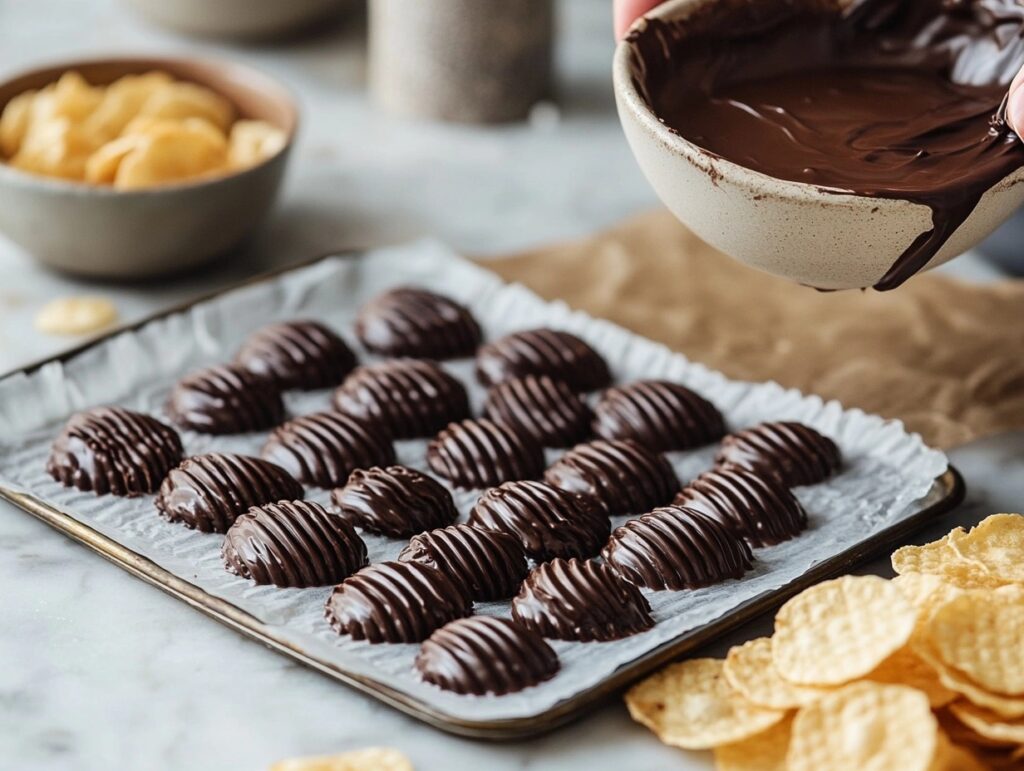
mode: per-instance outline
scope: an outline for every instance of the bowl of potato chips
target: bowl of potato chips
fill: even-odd
[[[77,62],[35,69],[0,83],[0,231],[40,261],[62,271],[102,278],[144,278],[180,272],[224,254],[251,235],[269,211],[279,191],[299,118],[294,100],[282,86],[260,72],[235,63],[182,58],[119,58]]]

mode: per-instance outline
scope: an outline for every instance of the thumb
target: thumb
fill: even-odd
[[[1006,120],[1010,127],[1020,136],[1024,137],[1024,69],[1022,69],[1015,78],[1010,87],[1006,111]]]
[[[617,39],[622,38],[626,33],[633,22],[638,18],[660,4],[663,0],[614,0],[614,18],[615,34]]]

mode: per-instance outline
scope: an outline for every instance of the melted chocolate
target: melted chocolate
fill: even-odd
[[[326,604],[325,615],[330,625],[337,633],[350,635],[353,639],[377,643],[413,643],[423,641],[435,630],[449,622],[470,615],[473,605],[467,594],[441,571],[420,563],[391,561],[374,564],[351,576],[335,587]]]
[[[721,523],[697,511],[669,505],[629,521],[614,531],[602,554],[606,561],[628,580],[639,585],[658,590],[698,589],[730,578],[739,579],[751,566],[752,552],[744,541]]]
[[[135,496],[155,492],[171,468],[181,460],[183,452],[180,438],[174,430],[150,416],[117,407],[97,407],[72,416],[54,442],[47,464],[47,471],[59,483],[85,491],[122,496]]]
[[[589,432],[591,410],[585,401],[578,396],[568,384],[545,375],[529,376],[500,382],[489,391],[484,409],[484,416],[529,434],[547,447],[566,447],[584,439]]]
[[[166,409],[173,422],[182,427],[209,434],[225,434],[257,431],[273,427],[284,419],[284,407],[279,388],[271,382],[237,365],[220,365],[190,373],[178,382],[170,395]]]
[[[486,695],[502,695],[519,691],[549,679],[560,669],[557,655],[541,636],[523,628],[506,619],[487,616],[477,616],[451,622],[435,632],[424,642],[416,658],[415,666],[425,681],[459,694]]]
[[[581,392],[605,387],[610,381],[610,373],[606,362],[597,352],[581,339],[567,332],[542,328],[514,333],[481,347],[477,355],[476,371],[479,381],[485,385],[493,385],[503,381],[528,375],[546,375],[565,382],[576,391]]]
[[[386,468],[356,469],[349,477],[345,486],[332,492],[332,502],[337,508],[340,516],[368,531],[398,538],[407,537],[453,523],[459,515],[448,490],[429,476],[404,466],[391,466]]]
[[[720,523],[754,547],[771,546],[798,536],[807,525],[807,514],[792,492],[773,476],[757,474],[737,468],[711,470],[697,478],[676,496],[672,504],[702,512]]]
[[[545,460],[542,446],[536,440],[509,427],[486,419],[479,419],[450,424],[429,443],[426,456],[430,469],[462,488],[482,488],[497,485],[507,481],[537,478],[543,473]]]
[[[363,345],[371,352],[387,356],[407,356],[437,359],[449,359],[472,355],[481,340],[481,332],[478,324],[467,308],[446,297],[421,289],[403,287],[386,292],[365,305],[360,311],[356,321],[356,332]]]
[[[387,426],[395,438],[414,438],[431,436],[450,422],[470,417],[468,396],[463,385],[434,362],[426,360],[398,359],[361,367],[351,374],[334,393],[333,402],[336,409],[357,418],[377,420]]]
[[[678,491],[680,486],[677,478],[667,459],[630,440],[597,440],[574,448],[563,456],[546,471],[544,478],[549,484],[567,491],[593,497],[602,502],[611,515],[638,514],[669,502]]]
[[[249,371],[273,381],[282,389],[296,388],[310,390],[334,386],[356,365],[355,355],[341,337],[322,324],[314,321],[301,320],[275,324],[262,328],[248,338],[237,354],[236,361]]]
[[[398,560],[418,562],[439,569],[468,591],[473,600],[485,602],[505,599],[515,594],[528,571],[525,551],[516,538],[506,533],[483,529],[466,524],[457,524],[414,536],[407,547],[400,553]]]
[[[807,426],[796,422],[775,422],[762,424],[724,437],[715,460],[719,466],[737,468],[773,476],[787,486],[795,486],[815,484],[825,480],[841,467],[841,458],[839,450],[832,440]]]
[[[265,460],[241,455],[211,453],[188,458],[170,472],[161,486],[155,504],[163,516],[169,520],[203,532],[225,533],[238,517],[253,507],[284,500],[298,500],[304,497],[303,487],[282,468]]]
[[[468,521],[475,526],[508,533],[519,539],[529,556],[540,561],[556,558],[591,557],[596,555],[609,536],[610,526],[607,511],[596,498],[571,493],[541,482],[521,481],[506,483],[485,492],[475,505]]]
[[[222,550],[226,567],[231,572],[260,584],[271,584],[281,587],[306,587],[327,585],[343,580],[367,564],[367,548],[351,525],[330,513],[316,503],[304,501],[283,501],[253,508],[237,518],[226,534]]]
[[[654,21],[635,32],[634,77],[640,91],[666,126],[718,156],[773,177],[812,184],[829,191],[910,201],[931,208],[933,228],[917,237],[875,287],[883,291],[894,288],[925,267],[972,211],[987,190],[1024,165],[1024,148],[998,115],[1011,80],[1024,62],[1024,6],[1015,0],[852,0],[841,10],[836,0],[774,0],[758,3],[730,1],[711,3],[688,19],[671,23]]]
[[[325,488],[343,485],[355,469],[392,464],[395,460],[394,449],[387,431],[379,424],[367,423],[333,412],[320,412],[296,418],[278,427],[269,437],[261,452],[263,458],[279,465],[300,481]]]
[[[635,382],[625,386],[609,388],[603,395],[595,410],[593,429],[595,434],[606,439],[632,439],[654,451],[684,450],[708,444],[721,438],[725,432],[723,418],[715,406],[699,395],[681,384],[654,380]]]
[[[542,564],[530,573],[512,604],[512,617],[515,622],[548,638],[571,640],[582,642],[615,640],[645,631],[654,625],[649,605],[637,586],[626,580],[608,565],[589,561],[556,559]]]

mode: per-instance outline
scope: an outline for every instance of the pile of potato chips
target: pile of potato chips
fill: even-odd
[[[29,172],[126,190],[145,188],[225,174],[251,167],[279,152],[288,140],[284,132],[263,121],[235,120],[234,108],[226,99],[205,87],[173,79],[169,74],[157,71],[123,77],[107,86],[93,86],[73,70],[39,91],[27,91],[11,99],[0,114],[0,155],[13,167]]]
[[[876,576],[849,576],[818,584],[790,600],[778,611],[774,637],[757,639],[732,649],[725,660],[697,659],[673,665],[633,687],[625,697],[631,716],[654,731],[663,742],[687,749],[713,749],[718,768],[733,771],[829,771],[833,769],[921,771],[1024,768],[1024,516],[997,513],[968,532],[959,527],[937,543],[899,548],[891,558],[898,576],[890,582]]]

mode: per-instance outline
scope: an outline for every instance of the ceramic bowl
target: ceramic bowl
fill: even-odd
[[[289,34],[336,13],[348,10],[355,5],[353,0],[124,0],[128,4],[152,22],[189,34],[214,37],[248,39],[265,39]]]
[[[235,63],[210,60],[150,57],[70,61],[33,70],[0,82],[0,109],[16,94],[51,83],[68,70],[75,69],[93,84],[107,84],[126,74],[162,69],[179,79],[195,82],[215,90],[234,104],[240,117],[265,120],[286,132],[289,141],[281,152],[253,167],[226,176],[135,191],[123,191],[26,173],[0,163],[0,231],[38,260],[61,271],[98,278],[139,279],[181,272],[225,253],[253,232],[269,211],[279,191],[299,118],[294,100],[282,86],[260,72]]]
[[[875,285],[917,237],[932,228],[931,209],[907,201],[871,198],[823,191],[809,184],[780,180],[732,163],[691,143],[663,125],[635,87],[630,65],[634,45],[626,40],[618,45],[614,60],[614,86],[620,118],[628,141],[640,166],[659,197],[677,218],[709,244],[751,267],[820,289],[860,288]],[[1019,170],[990,189],[970,216],[931,260],[927,268],[933,268],[967,251],[991,233],[1024,202],[1024,170]],[[668,20],[684,18],[712,0],[669,0],[647,16]]]

